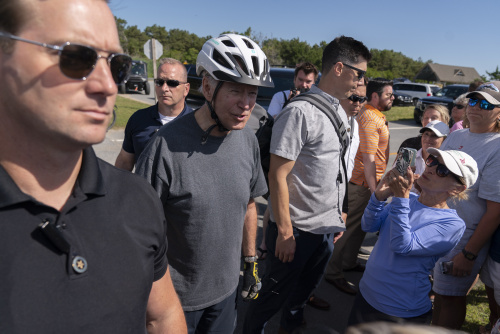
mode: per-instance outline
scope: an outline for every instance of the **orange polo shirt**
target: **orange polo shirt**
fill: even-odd
[[[376,175],[377,183],[386,170],[389,153],[389,131],[385,115],[371,105],[366,104],[360,111],[356,119],[359,125],[359,130],[360,144],[356,155],[354,168],[350,182],[368,187],[364,173],[364,165],[362,155],[364,153],[375,155]]]

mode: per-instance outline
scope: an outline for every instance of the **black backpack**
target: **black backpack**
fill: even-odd
[[[332,106],[325,98],[318,94],[307,92],[296,96],[289,101],[286,101],[285,106],[290,102],[299,101],[306,101],[312,104],[328,116],[333,125],[342,145],[341,156],[344,157],[350,142],[345,126],[337,112],[338,107],[338,103]],[[259,144],[262,168],[269,189],[269,184],[268,175],[270,164],[270,145],[272,134],[272,128],[274,124],[274,118],[268,114],[259,118],[260,126],[256,133]],[[344,177],[342,177],[342,174],[339,170],[338,180],[342,182],[347,179],[347,169],[345,164],[345,160],[343,157],[342,162]],[[263,197],[267,199],[269,195],[269,191]]]
[[[255,134],[257,138],[259,146],[260,152],[261,164],[262,168],[268,188],[268,192],[263,196],[266,200],[269,196],[269,184],[268,175],[270,163],[270,145],[272,133],[272,128],[274,124],[274,117],[267,113],[267,115],[261,116],[259,119],[259,127]]]

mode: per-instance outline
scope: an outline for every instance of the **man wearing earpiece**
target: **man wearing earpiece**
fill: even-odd
[[[96,156],[92,146],[103,141],[112,118],[119,84],[123,83],[131,68],[132,60],[121,48],[114,17],[105,0],[50,0],[2,0],[0,7],[0,140],[0,287],[0,333],[147,333],[187,333],[184,315],[172,283],[167,258],[166,224],[161,205],[152,187],[140,177],[113,167]]]
[[[257,227],[257,213],[254,198],[266,194],[267,188],[261,166],[257,139],[253,131],[245,127],[256,102],[258,87],[274,87],[269,72],[269,62],[259,46],[247,37],[233,34],[228,34],[207,40],[197,58],[197,74],[202,77],[202,89],[206,102],[200,109],[162,127],[143,152],[137,164],[137,173],[145,177],[156,190],[164,206],[169,244],[168,257],[175,289],[179,295],[185,314],[189,333],[233,333],[236,323],[236,303],[241,261],[243,256],[244,270],[242,296],[247,299],[257,298],[260,285],[257,269],[255,243]]]
[[[151,138],[158,130],[162,126],[192,111],[185,101],[185,98],[188,94],[191,85],[187,82],[187,71],[184,65],[178,60],[171,58],[163,58],[159,62],[155,84],[156,95],[158,99],[158,103],[150,107],[136,111],[130,118],[127,123],[122,148],[115,162],[115,166],[129,171],[133,170],[135,164],[143,150]]]

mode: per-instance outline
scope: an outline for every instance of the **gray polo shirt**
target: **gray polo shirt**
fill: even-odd
[[[341,217],[341,210],[346,188],[346,180],[342,177],[342,183],[338,178],[338,173],[342,170],[341,157],[341,146],[334,127],[330,120],[324,113],[308,102],[302,101],[296,101],[289,104],[277,117],[274,124],[270,152],[281,157],[295,161],[295,165],[287,178],[292,225],[302,230],[317,234],[333,233],[345,230],[345,225]],[[346,114],[339,106],[339,101],[313,85],[310,92],[320,94],[338,108],[339,114],[347,129],[350,129]],[[271,207],[271,219],[275,221],[273,211]]]

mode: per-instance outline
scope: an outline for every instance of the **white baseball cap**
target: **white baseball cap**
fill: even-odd
[[[436,120],[430,122],[424,127],[420,130],[420,133],[422,133],[428,129],[432,130],[436,135],[438,137],[443,137],[447,136],[450,132],[449,127],[443,122]]]
[[[443,161],[445,166],[454,174],[462,178],[465,182],[466,187],[469,188],[475,183],[478,177],[478,169],[476,161],[469,155],[463,152],[455,150],[449,150],[445,151],[434,148],[428,148],[426,151],[436,157],[442,156]]]

